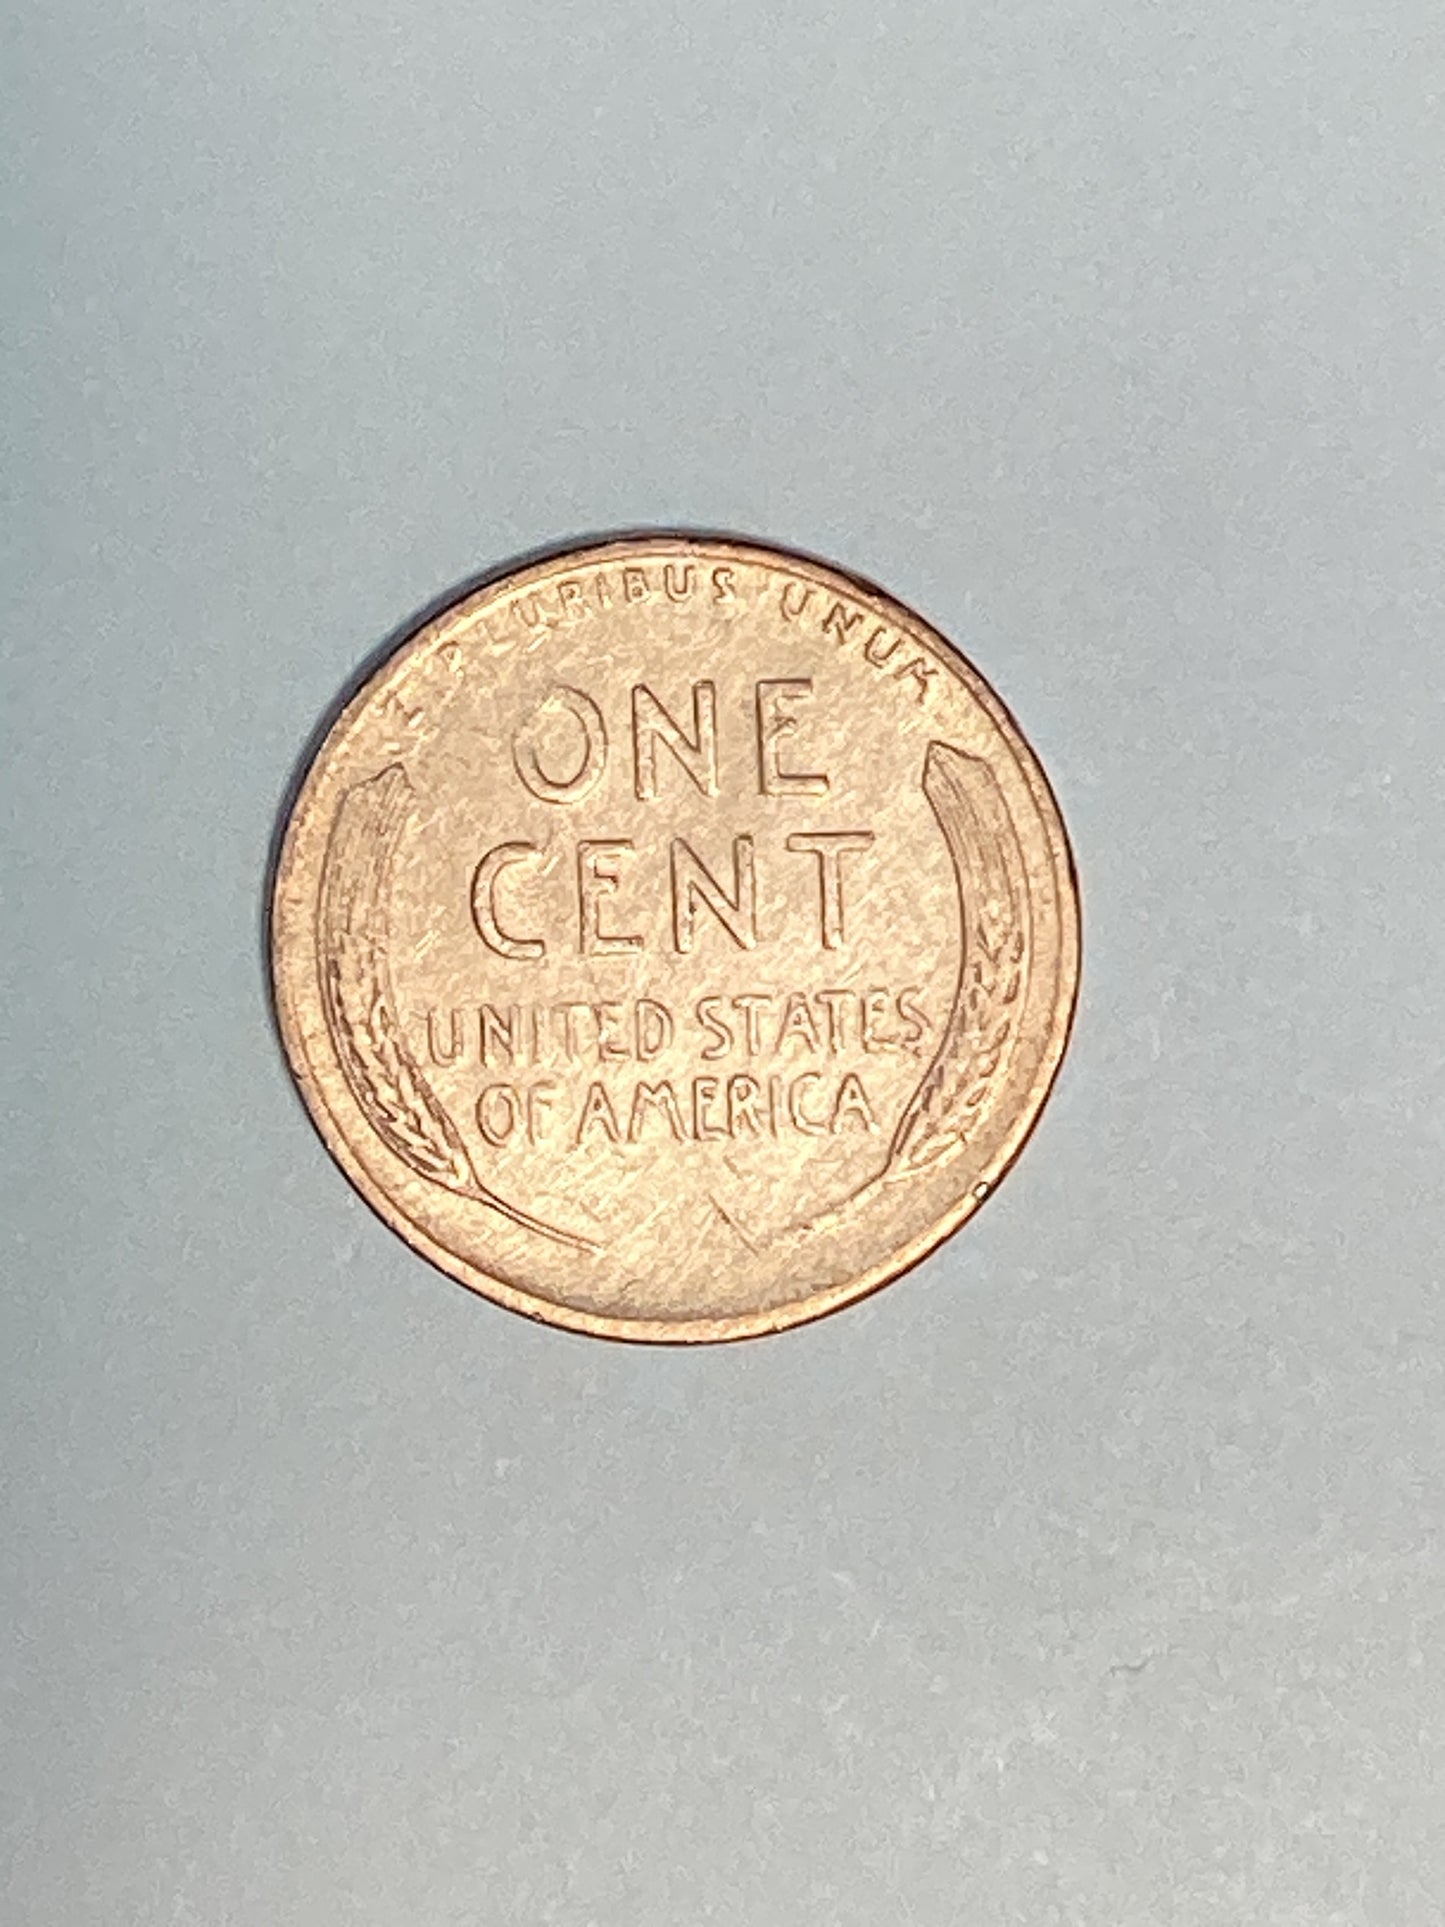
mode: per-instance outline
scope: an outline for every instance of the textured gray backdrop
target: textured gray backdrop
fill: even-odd
[[[10,196],[6,704],[6,1275],[0,1300],[7,1627],[0,1713],[5,1919],[19,1927],[999,1927],[1441,1922],[1445,1893],[1445,1315],[1442,1311],[1442,367],[1445,37],[1429,0],[1045,0],[539,4],[30,0],[5,28]],[[968,643],[1039,745],[1073,828],[1086,891],[1086,990],[1072,1058],[1043,1126],[1000,1195],[943,1255],[860,1310],[786,1338],[697,1355],[641,1353],[536,1330],[445,1283],[368,1215],[311,1136],[271,1036],[259,950],[265,853],[291,768],[314,723],[367,650],[448,584],[540,541],[656,521],[721,526],[809,547],[880,579]]]

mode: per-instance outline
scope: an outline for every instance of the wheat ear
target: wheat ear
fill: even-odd
[[[404,768],[395,764],[349,788],[336,810],[324,860],[318,904],[318,956],[321,994],[333,1045],[346,1082],[368,1123],[391,1152],[418,1174],[463,1197],[483,1203],[521,1226],[578,1249],[597,1250],[591,1241],[538,1220],[500,1198],[481,1183],[459,1132],[426,1080],[405,1041],[397,1016],[388,960],[390,879],[396,848],[414,799]]]
[[[962,924],[960,966],[951,1012],[935,1057],[897,1126],[884,1176],[902,1175],[933,1163],[967,1141],[991,1094],[1001,1082],[1016,1038],[1029,960],[1028,900],[1019,838],[996,778],[986,763],[951,746],[934,741],[925,758],[923,788],[944,835],[957,880]]]

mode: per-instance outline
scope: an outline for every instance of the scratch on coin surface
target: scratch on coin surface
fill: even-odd
[[[735,1216],[727,1210],[715,1196],[710,1193],[709,1200],[718,1216],[728,1226],[750,1251],[756,1251],[758,1246]]]

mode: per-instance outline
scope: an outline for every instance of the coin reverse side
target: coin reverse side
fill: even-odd
[[[729,541],[642,537],[562,554],[491,583],[428,621],[373,674],[335,722],[306,775],[287,827],[271,905],[275,998],[287,1055],[317,1130],[361,1194],[410,1244],[457,1280],[515,1310],[583,1332],[650,1341],[716,1340],[774,1331],[831,1311],[896,1276],[961,1224],[993,1188],[1032,1129],[1064,1052],[1078,983],[1078,910],[1066,832],[1036,757],[981,675],[913,612],[855,578],[797,555]]]

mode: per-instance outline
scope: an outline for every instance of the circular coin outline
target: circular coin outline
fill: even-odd
[[[968,657],[912,606],[865,575],[803,550],[750,537],[673,529],[642,529],[534,550],[439,598],[370,654],[310,735],[288,783],[272,851],[265,905],[268,991],[287,1067],[310,1123],[353,1189],[394,1234],[451,1280],[510,1311],[559,1329],[625,1343],[681,1346],[732,1342],[804,1326],[859,1302],[915,1268],[957,1232],[996,1191],[1037,1129],[1067,1054],[1077,1016],[1082,964],[1082,904],[1075,853],[1058,799],[1040,760],[1009,707]],[[671,1319],[592,1312],[528,1291],[463,1258],[410,1218],[371,1174],[335,1113],[287,980],[289,944],[282,905],[295,891],[299,845],[317,803],[314,780],[329,752],[439,625],[456,623],[500,594],[515,594],[553,578],[559,569],[627,563],[642,555],[684,558],[709,565],[792,569],[822,587],[864,598],[891,616],[987,713],[1036,803],[1048,845],[1059,910],[1059,953],[1056,991],[1039,1065],[994,1156],[925,1229],[843,1283],[753,1312]],[[307,968],[315,970],[314,945],[308,949]]]

